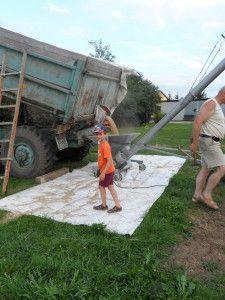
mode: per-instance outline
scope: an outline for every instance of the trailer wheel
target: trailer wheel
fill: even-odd
[[[89,154],[90,144],[85,144],[84,146],[77,148],[67,148],[58,152],[57,155],[58,158],[63,159],[67,159],[73,161],[80,161]]]
[[[28,126],[22,126],[17,128],[17,131],[14,148],[14,158],[12,163],[11,172],[12,176],[16,177],[27,178],[33,178],[44,174],[51,170],[53,166],[55,159],[53,148],[51,143],[37,128]]]

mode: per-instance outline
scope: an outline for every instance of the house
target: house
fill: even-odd
[[[173,121],[193,121],[200,108],[202,105],[208,98],[204,99],[196,99],[188,104],[183,110],[174,117]],[[178,103],[184,99],[182,98],[178,100],[172,100],[162,101],[160,104],[161,108],[161,112],[165,113],[166,114],[172,110],[174,110]],[[222,109],[225,115],[225,105],[222,105]]]
[[[162,102],[170,100],[169,99],[167,95],[165,94],[160,90],[159,90],[158,94],[159,94],[161,101]]]
[[[178,105],[179,101],[180,100],[166,100],[168,101],[164,101],[160,103],[161,108],[161,112],[165,114],[169,113],[170,111],[176,109],[174,108]],[[173,119],[173,121],[183,121],[184,119],[184,110],[181,111],[181,112],[176,115]]]

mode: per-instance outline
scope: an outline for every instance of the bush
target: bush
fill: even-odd
[[[117,125],[120,126],[132,125],[135,126],[139,125],[146,124],[150,121],[151,115],[157,111],[157,105],[160,101],[160,98],[158,89],[153,83],[148,80],[144,80],[142,75],[136,76],[138,75],[130,75],[127,80],[128,92],[125,98],[122,102],[116,109],[112,116]]]
[[[166,114],[161,112],[157,112],[153,115],[153,119],[155,123],[158,123],[165,115]]]

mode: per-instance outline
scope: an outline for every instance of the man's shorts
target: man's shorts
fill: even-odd
[[[113,185],[114,173],[115,172],[111,172],[111,173],[105,175],[105,179],[101,181],[99,181],[99,185],[103,187],[107,187],[111,185]]]
[[[220,142],[213,141],[211,138],[208,138],[200,137],[199,146],[199,148],[201,152],[201,156],[202,166],[204,166],[211,169],[212,168],[220,166],[225,166],[225,156],[221,148]]]

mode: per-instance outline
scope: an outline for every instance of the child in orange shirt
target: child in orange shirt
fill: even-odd
[[[102,202],[102,204],[92,207],[96,210],[107,210],[109,214],[110,213],[118,212],[122,210],[122,208],[113,184],[114,175],[115,169],[112,157],[110,145],[106,139],[106,134],[107,128],[104,126],[100,124],[95,127],[94,134],[95,134],[98,141],[98,166],[100,174],[99,179],[99,188],[101,196]],[[106,188],[108,188],[110,192],[115,203],[115,205],[113,208],[108,210],[108,206],[106,204]]]

